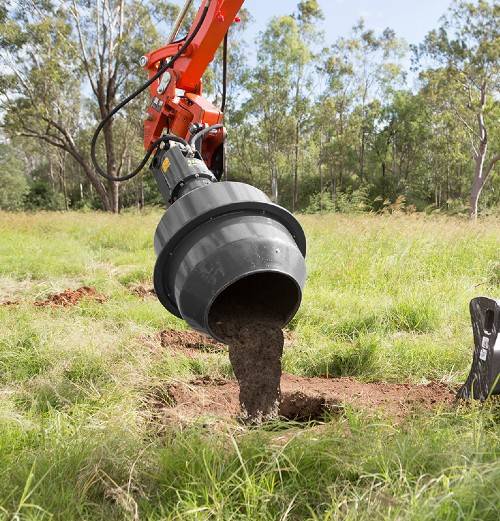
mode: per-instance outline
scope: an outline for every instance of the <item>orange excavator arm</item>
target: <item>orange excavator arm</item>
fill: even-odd
[[[232,24],[239,21],[238,13],[245,0],[203,0],[192,25],[185,38],[176,41],[177,34],[194,0],[186,0],[166,46],[160,48],[142,57],[141,64],[149,72],[149,80],[110,111],[97,127],[91,142],[91,158],[96,171],[103,178],[112,182],[125,182],[139,175],[151,158],[165,143],[174,142],[196,144],[196,150],[200,157],[219,179],[222,174],[224,131],[223,124],[223,111],[215,106],[202,96],[202,77],[222,42],[226,40],[229,29]],[[115,177],[102,168],[98,159],[97,148],[98,138],[104,129],[121,110],[149,87],[152,101],[148,109],[144,127],[144,143],[146,150],[146,155],[133,171],[121,177]]]
[[[187,0],[177,20],[168,44],[144,56],[140,62],[148,71],[150,79],[157,75],[159,69],[182,49],[182,54],[178,56],[171,68],[167,69],[161,76],[150,85],[152,101],[148,109],[144,129],[144,143],[147,150],[165,133],[189,140],[198,132],[209,126],[221,124],[223,120],[223,112],[203,97],[202,77],[233,23],[239,21],[238,14],[245,0],[203,0],[191,27],[185,38],[176,41],[177,33],[193,1]],[[203,142],[202,157],[211,169],[224,140],[224,129],[220,128],[206,136]]]
[[[289,212],[270,201],[262,191],[243,183],[221,180],[223,169],[223,107],[217,108],[202,96],[202,77],[235,20],[244,0],[204,0],[186,37],[176,41],[176,36],[185,16],[192,4],[192,0],[186,1],[167,45],[143,57],[141,63],[149,71],[149,80],[117,105],[98,126],[92,140],[91,153],[96,170],[102,177],[112,182],[124,182],[137,176],[152,158],[149,168],[154,177],[167,209],[157,229],[154,242],[157,259],[154,272],[155,291],[162,305],[174,315],[183,319],[195,329],[224,341],[224,336],[217,332],[219,311],[231,308],[242,315],[268,317],[270,322],[284,327],[299,309],[306,277],[306,239],[300,224]],[[145,124],[145,145],[147,152],[140,164],[131,172],[119,178],[111,176],[99,166],[96,153],[98,135],[116,114],[149,87],[152,97]],[[225,41],[224,65],[227,72],[227,41]]]

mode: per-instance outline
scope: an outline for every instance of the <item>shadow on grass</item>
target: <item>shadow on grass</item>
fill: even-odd
[[[358,339],[354,345],[350,343],[338,345],[334,348],[328,347],[318,351],[301,353],[296,351],[290,355],[293,360],[293,371],[308,377],[323,377],[327,378],[334,377],[371,377],[378,372],[380,345],[377,337],[363,337]]]

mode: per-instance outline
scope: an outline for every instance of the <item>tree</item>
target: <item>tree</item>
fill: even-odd
[[[67,14],[49,4],[34,6],[28,2],[21,5],[19,9],[12,12],[11,16],[2,27],[2,61],[10,74],[4,75],[2,83],[2,108],[5,112],[4,127],[10,136],[20,136],[32,138],[66,151],[80,164],[95,187],[102,197],[104,205],[108,209],[107,192],[77,144],[77,139],[81,106],[80,80],[76,80],[80,74],[80,70],[75,64],[77,60],[76,49],[71,41],[71,28]]]
[[[308,94],[312,87],[312,78],[307,69],[314,57],[310,46],[316,42],[320,34],[317,28],[317,23],[324,18],[317,0],[300,0],[295,17],[298,22],[298,34],[304,44],[301,51],[295,55],[292,64],[292,72],[294,85],[293,89],[294,95],[292,101],[292,115],[294,119],[294,152],[292,209],[294,213],[298,205],[299,184],[299,160],[301,149],[301,144],[304,125],[310,117],[310,106],[311,98]]]
[[[326,81],[318,109],[325,135],[322,145],[322,163],[328,165],[330,172],[330,181],[333,198],[350,183],[354,189],[370,181],[367,166],[370,146],[377,145],[380,152],[380,144],[388,145],[386,137],[376,138],[377,129],[389,124],[385,119],[384,106],[390,102],[397,85],[404,77],[400,61],[405,52],[406,46],[389,27],[379,34],[366,28],[364,21],[360,20],[353,28],[349,37],[340,37],[330,48],[325,50],[319,69]]]
[[[256,65],[249,66],[245,29],[251,20],[246,10],[241,11],[242,23],[233,25],[229,37],[229,83],[225,111],[228,136],[227,172],[232,180],[248,182],[268,192],[274,200],[294,211],[356,210],[362,205],[376,211],[402,205],[403,198],[419,210],[462,212],[469,201],[475,216],[480,196],[485,209],[500,204],[500,176],[495,176],[500,138],[497,5],[483,1],[458,1],[437,30],[430,33],[417,52],[421,83],[415,88],[409,85],[401,61],[407,47],[390,28],[374,32],[361,21],[348,34],[327,45],[321,32],[322,15],[318,0],[298,0],[293,14],[271,19],[256,41]],[[11,190],[18,208],[24,178],[31,188],[34,205],[101,208],[109,210],[163,203],[151,176],[145,175],[120,185],[101,180],[90,161],[89,146],[95,126],[125,94],[132,92],[146,79],[137,62],[144,52],[165,42],[154,28],[167,32],[179,11],[179,4],[163,0],[0,0],[0,118],[8,146],[16,149],[15,167],[5,169],[16,174],[0,188]],[[130,171],[143,155],[142,118],[150,96],[146,93],[107,125],[99,141],[97,153],[101,164],[116,177]],[[215,105],[221,106],[223,53],[220,49],[203,79],[204,93]],[[182,37],[188,29],[197,9],[192,7],[178,36]]]
[[[242,105],[247,117],[247,122],[251,122],[257,128],[253,133],[254,139],[262,146],[258,148],[266,153],[259,153],[269,172],[272,197],[275,202],[280,201],[280,180],[284,171],[291,171],[292,175],[288,179],[292,187],[290,205],[294,211],[297,205],[298,194],[299,158],[303,127],[311,112],[308,107],[310,100],[309,92],[311,83],[306,70],[312,59],[310,46],[315,34],[314,21],[322,16],[316,1],[299,2],[297,13],[293,16],[284,16],[272,19],[259,41],[259,61],[256,67],[251,71],[247,85],[250,98]]]
[[[224,178],[228,180],[232,172],[239,169],[239,164],[245,165],[251,171],[247,157],[247,144],[244,139],[241,144],[240,140],[243,136],[241,131],[246,122],[245,114],[240,109],[241,101],[240,97],[244,91],[244,86],[247,82],[249,73],[247,59],[248,55],[246,42],[244,38],[245,31],[252,20],[250,13],[244,7],[239,14],[240,22],[233,24],[228,33],[227,40],[227,68],[226,97],[224,106],[222,106],[224,91],[223,77],[224,59],[224,53],[223,46],[220,47],[214,59],[203,78],[203,85],[204,95],[212,99],[214,105],[224,110],[224,123],[226,127],[230,127],[231,131],[224,144]]]
[[[425,57],[430,58],[437,68],[423,71],[422,78],[435,90],[444,110],[448,111],[461,121],[468,133],[475,167],[472,185],[470,192],[470,217],[474,219],[478,216],[480,196],[500,157],[498,146],[490,152],[490,129],[499,115],[498,99],[500,82],[500,4],[480,0],[476,3],[461,1],[455,3],[438,30],[431,31],[426,37],[424,42],[418,49],[418,55],[422,64]]]
[[[280,198],[279,181],[284,152],[292,135],[289,114],[291,82],[290,54],[294,53],[299,42],[296,21],[290,17],[274,18],[260,39],[258,52],[259,60],[257,65],[251,72],[247,86],[249,93],[249,99],[243,104],[243,111],[248,125],[250,119],[254,121],[253,139],[258,143],[261,152],[255,159],[259,158],[259,163],[265,164],[269,173],[270,189],[273,201],[279,202]]]
[[[11,7],[1,23],[0,42],[2,50],[2,61],[11,73],[3,76],[0,86],[2,108],[5,112],[4,125],[8,133],[37,139],[66,152],[78,163],[100,198],[104,209],[115,212],[119,211],[119,187],[117,183],[103,183],[94,170],[89,159],[88,141],[79,139],[83,121],[95,122],[106,117],[122,95],[145,78],[137,62],[146,49],[152,48],[160,42],[146,6],[136,0],[98,0],[94,3],[81,0],[36,3],[31,0],[19,0],[17,8]],[[110,176],[119,176],[125,165],[131,137],[139,134],[140,111],[133,107],[123,113],[123,118],[108,123],[103,130],[104,145],[99,152]],[[84,95],[89,88],[92,95],[88,102]]]
[[[0,143],[0,209],[5,210],[18,210],[23,208],[24,198],[28,191],[28,184],[24,170],[24,166],[14,148],[10,145],[5,143]]]

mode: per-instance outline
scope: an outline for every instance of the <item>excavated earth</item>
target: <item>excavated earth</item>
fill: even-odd
[[[67,307],[74,306],[84,299],[91,300],[100,303],[104,303],[106,299],[103,295],[101,295],[93,288],[84,286],[75,290],[67,289],[63,292],[51,295],[44,300],[32,302],[35,307]],[[13,306],[20,305],[21,301],[5,301],[0,304],[3,306]]]
[[[340,413],[346,405],[365,410],[371,414],[381,413],[399,420],[418,410],[432,410],[441,407],[451,407],[455,399],[455,393],[446,385],[434,382],[427,385],[394,384],[382,383],[362,383],[351,378],[326,379],[320,378],[304,378],[283,373],[281,381],[282,397],[278,415],[284,419],[302,421],[322,419],[326,413]],[[240,414],[239,387],[237,381],[202,378],[188,382],[176,382],[153,394],[150,402],[157,414],[166,422],[185,422],[202,417],[235,418]]]
[[[143,300],[156,297],[156,293],[154,288],[147,286],[143,284],[136,284],[138,285],[133,285],[129,287],[130,292],[135,296]]]
[[[381,383],[363,383],[351,378],[305,378],[283,373],[281,381],[281,402],[278,415],[283,419],[299,421],[320,420],[327,414],[339,414],[347,405],[363,410],[372,415],[381,414],[399,421],[414,412],[424,410],[430,411],[440,408],[450,408],[455,400],[455,391],[445,384],[434,382],[424,385]],[[154,389],[148,396],[147,403],[149,409],[153,411],[157,420],[164,424],[189,423],[202,418],[229,420],[239,417],[240,413],[239,385],[236,380],[215,379],[206,377],[186,382],[177,382]],[[227,347],[194,332],[181,332],[168,330],[158,334],[162,346],[174,354],[178,353],[192,358],[210,353],[227,351]],[[286,345],[292,341],[288,334]]]
[[[450,408],[455,400],[455,391],[444,384],[434,382],[424,385],[377,383],[363,383],[351,378],[305,378],[283,373],[281,380],[281,399],[279,414],[280,418],[299,421],[321,419],[328,413],[340,412],[346,406],[353,406],[373,414],[379,412],[399,420],[416,410],[433,410],[441,407]],[[193,421],[201,417],[212,417],[222,419],[232,419],[238,417],[241,411],[239,395],[239,386],[237,380],[219,380],[208,378],[202,378],[187,382],[177,382],[154,389],[148,396],[148,408],[153,410],[156,417],[167,423],[183,423]],[[154,343],[171,352],[192,358],[218,353],[227,353],[227,346],[192,331],[165,330],[157,335]],[[68,289],[60,293],[54,294],[44,300],[32,302],[35,307],[71,307],[86,299],[102,303],[107,299],[92,287],[82,287],[75,290]],[[144,298],[153,295],[152,291],[141,288],[136,291],[137,296]],[[285,347],[293,343],[293,336],[285,331]],[[18,306],[21,301],[3,301],[0,306]]]
[[[58,306],[65,307],[74,306],[78,304],[81,300],[86,299],[95,301],[101,303],[105,302],[105,297],[97,293],[96,289],[89,287],[82,287],[76,290],[72,290],[68,289],[60,293],[49,296],[46,300],[41,301],[37,301],[33,304],[38,307]]]

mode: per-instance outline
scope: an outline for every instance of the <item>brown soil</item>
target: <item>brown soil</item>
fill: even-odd
[[[129,288],[131,293],[138,297],[142,299],[150,298],[151,297],[156,297],[156,293],[154,288],[150,287],[140,284],[136,285]]]
[[[425,385],[374,383],[362,383],[350,378],[329,379],[317,378],[305,378],[284,374],[281,380],[281,402],[278,413],[282,418],[296,421],[321,419],[328,412],[337,412],[347,405],[366,410],[370,414],[382,413],[399,421],[416,410],[431,410],[441,407],[451,407],[455,400],[455,394],[448,386],[435,382]],[[214,380],[207,377],[187,383],[176,383],[160,390],[152,398],[152,406],[165,422],[185,422],[208,416],[224,419],[235,418],[240,412],[239,391],[238,382],[230,380]]]
[[[194,358],[204,353],[212,353],[226,351],[226,346],[217,342],[211,338],[192,331],[184,331],[166,330],[159,333],[158,336],[162,347],[184,355],[190,358]]]
[[[238,293],[230,296],[219,306],[213,306],[212,325],[215,334],[229,346],[229,358],[240,387],[239,398],[241,412],[240,419],[245,422],[258,424],[277,418],[281,396],[280,382],[281,376],[281,362],[284,345],[284,335],[279,323],[252,311],[251,307],[243,310],[240,302],[244,301]]]
[[[232,285],[221,294],[211,306],[209,320],[210,327],[215,336],[229,346],[229,358],[240,387],[239,398],[241,410],[240,418],[243,422],[257,424],[277,418],[281,399],[280,379],[282,370],[281,363],[285,340],[282,328],[285,318],[276,303],[276,296],[280,294],[280,286],[276,286],[274,278],[267,280],[267,284],[261,279],[257,281],[251,277],[247,277]]]
[[[35,307],[68,307],[76,305],[83,299],[89,299],[101,303],[105,302],[106,298],[98,293],[94,288],[86,287],[82,287],[76,290],[68,289],[60,293],[51,295],[45,300],[32,302]],[[23,302],[19,300],[8,300],[0,303],[0,306],[17,306]]]
[[[0,306],[18,306],[20,303],[20,301],[16,301],[8,300],[0,303]]]
[[[76,305],[83,299],[89,299],[101,303],[105,302],[105,297],[98,294],[94,288],[86,287],[82,287],[76,290],[68,289],[60,293],[49,296],[46,300],[33,302],[36,307],[67,307]]]

